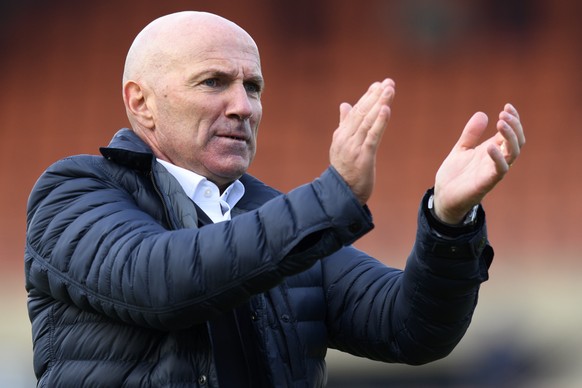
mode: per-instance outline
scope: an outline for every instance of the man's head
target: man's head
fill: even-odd
[[[262,114],[260,98],[263,85],[259,54],[255,43],[248,33],[235,24],[216,15],[200,12],[180,12],[156,19],[142,30],[135,39],[128,53],[123,76],[123,96],[129,120],[133,129],[152,149],[157,157],[204,176],[222,188],[241,176],[248,168],[255,155],[257,130]]]

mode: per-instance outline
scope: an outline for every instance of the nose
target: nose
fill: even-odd
[[[238,83],[232,86],[227,109],[226,114],[229,117],[235,118],[242,121],[246,120],[251,118],[253,114],[253,106],[249,96],[245,87],[241,84]]]

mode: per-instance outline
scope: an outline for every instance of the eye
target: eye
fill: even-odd
[[[261,91],[261,87],[258,83],[254,82],[245,82],[244,85],[245,89],[250,93],[259,94]]]
[[[209,87],[214,88],[219,86],[219,82],[218,78],[210,78],[202,81],[202,84]]]

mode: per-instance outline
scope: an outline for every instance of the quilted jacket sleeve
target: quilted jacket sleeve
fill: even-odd
[[[488,277],[488,269],[493,256],[493,251],[487,242],[484,215],[481,208],[479,223],[473,232],[451,239],[442,237],[430,228],[425,212],[419,211],[418,230],[414,247],[408,259],[404,271],[388,267],[354,248],[345,248],[323,261],[324,277],[328,307],[328,325],[330,333],[330,346],[356,355],[378,360],[411,364],[422,364],[447,356],[459,342],[469,326],[477,301],[479,287]]]
[[[311,183],[274,198],[258,209],[239,216],[230,221],[192,229],[167,230],[149,213],[137,205],[134,197],[142,195],[143,185],[115,181],[110,171],[99,169],[100,158],[86,156],[66,159],[50,167],[38,181],[29,198],[25,257],[27,289],[46,294],[56,300],[132,324],[161,329],[184,328],[207,320],[220,311],[228,310],[255,294],[269,289],[289,275],[304,271],[318,259],[331,253],[350,243],[372,228],[370,216],[357,202],[339,175],[331,168]],[[120,179],[139,179],[125,172]]]

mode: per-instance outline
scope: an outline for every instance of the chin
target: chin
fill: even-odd
[[[250,165],[247,164],[239,166],[229,166],[229,168],[218,169],[214,171],[214,176],[219,177],[220,180],[224,182],[231,182],[235,180],[240,178],[247,170]]]

